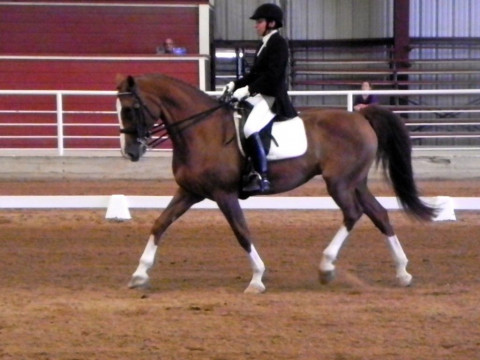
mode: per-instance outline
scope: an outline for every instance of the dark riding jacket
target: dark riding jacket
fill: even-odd
[[[257,49],[254,62],[249,73],[235,82],[235,88],[237,89],[248,85],[250,94],[260,93],[260,94],[274,97],[275,100],[272,106],[272,112],[279,115],[289,118],[295,117],[297,113],[291,102],[287,92],[286,73],[288,62],[289,51],[287,41],[277,32],[270,36],[263,49],[259,52],[263,44],[262,41]]]

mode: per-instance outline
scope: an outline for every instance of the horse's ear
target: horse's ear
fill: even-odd
[[[115,79],[117,88],[119,88],[124,81],[126,80],[126,76],[122,74],[117,73]]]
[[[115,82],[117,85],[117,89],[118,91],[122,91],[121,89],[123,84],[127,78],[125,75],[121,74],[117,74],[117,76],[115,76]]]
[[[126,76],[122,74],[117,74],[116,77],[116,81],[117,89],[120,89],[123,83],[124,85],[125,81],[127,85],[127,89],[131,89],[135,87],[135,79],[130,75]]]
[[[133,89],[135,86],[136,85],[135,80],[131,75],[129,75],[126,80],[127,80],[128,89]]]

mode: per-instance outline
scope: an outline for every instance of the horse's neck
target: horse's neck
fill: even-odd
[[[185,86],[174,87],[170,86],[170,88],[166,87],[160,90],[161,95],[160,96],[161,103],[165,106],[167,111],[170,115],[169,121],[171,126],[177,123],[182,122],[186,119],[194,116],[214,107],[216,103],[199,90],[195,89],[191,89]]]
[[[196,168],[196,164],[209,167],[214,165],[218,160],[219,154],[226,154],[226,150],[233,149],[237,151],[234,123],[232,115],[226,113],[222,110],[218,110],[212,114],[184,130],[169,135],[172,142],[173,153],[175,168],[179,169],[183,165],[191,169]]]
[[[217,109],[210,114],[204,113],[218,106],[217,102],[213,101],[209,98],[205,98],[202,94],[195,94],[190,91],[179,96],[172,93],[166,95],[162,100],[167,106],[169,135],[175,152],[188,153],[190,157],[199,149],[203,150],[207,147],[212,149],[212,151],[216,151],[213,144],[217,143],[216,139],[224,138],[225,124],[224,117],[232,116],[227,114],[221,109]],[[167,104],[176,104],[169,106]]]

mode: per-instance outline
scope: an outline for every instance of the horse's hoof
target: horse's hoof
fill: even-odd
[[[244,293],[247,294],[260,294],[264,292],[265,292],[266,289],[264,285],[262,284],[249,284],[249,286],[245,289]]]
[[[133,276],[128,285],[129,288],[132,289],[138,288],[145,289],[150,287],[150,285],[149,278],[147,277]]]
[[[408,273],[405,274],[400,276],[397,276],[397,280],[399,285],[403,287],[407,287],[411,285],[412,281],[412,275]]]
[[[320,271],[319,274],[319,279],[321,284],[328,284],[334,280],[335,278],[335,270],[330,270],[328,271]]]

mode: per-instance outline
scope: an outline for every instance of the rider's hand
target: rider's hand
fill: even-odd
[[[250,94],[248,87],[249,86],[245,86],[236,90],[235,91],[232,96],[234,98],[238,100],[241,100],[249,96]]]
[[[231,94],[234,91],[235,85],[233,81],[232,81],[228,83],[227,83],[223,89],[223,93],[227,93]]]

